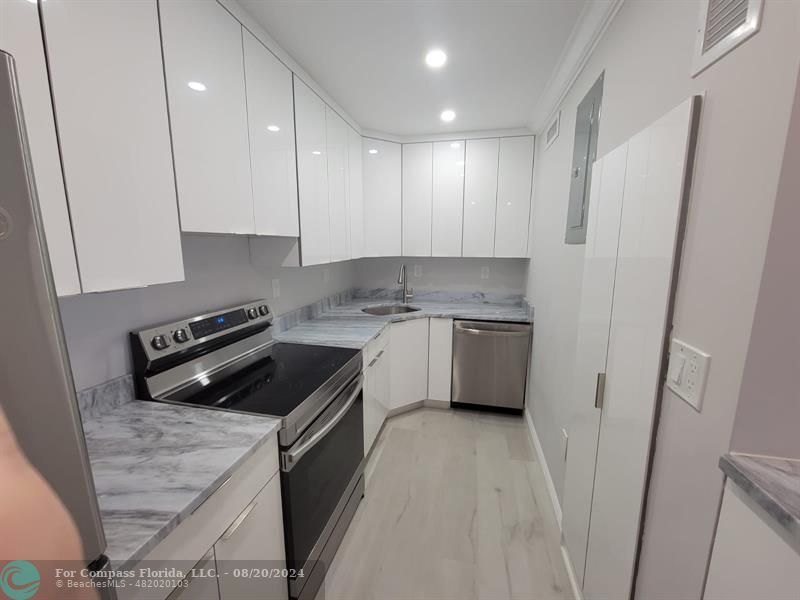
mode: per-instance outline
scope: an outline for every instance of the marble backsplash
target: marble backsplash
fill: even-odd
[[[94,418],[108,410],[118,407],[133,400],[135,397],[133,377],[130,373],[81,391],[77,395],[77,402],[83,421]]]
[[[522,306],[524,298],[522,294],[475,291],[441,290],[431,289],[414,289],[411,303],[418,302],[432,302],[441,303],[445,302],[464,303],[491,304],[515,306]],[[381,301],[402,301],[402,290],[400,286],[389,288],[357,288],[352,291],[352,298],[359,300],[373,299]]]
[[[354,288],[337,293],[300,308],[275,317],[273,321],[273,332],[277,334],[287,331],[303,322],[312,320],[334,307],[353,301],[373,300],[377,303],[382,302],[401,302],[401,288],[396,288]],[[135,396],[133,378],[130,373],[78,392],[78,404],[83,419],[94,417],[100,412],[132,400]],[[475,291],[471,292],[422,289],[414,291],[414,297],[411,302],[487,304],[506,306],[522,306],[533,321],[533,308],[521,294],[510,294]]]

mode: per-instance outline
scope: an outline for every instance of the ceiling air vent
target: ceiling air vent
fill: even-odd
[[[549,148],[551,144],[555,141],[559,134],[560,124],[560,111],[558,111],[555,116],[553,120],[547,128],[545,136],[546,148]]]
[[[763,0],[704,0],[701,4],[700,26],[697,32],[694,61],[692,75],[695,76],[757,32],[760,26]]]

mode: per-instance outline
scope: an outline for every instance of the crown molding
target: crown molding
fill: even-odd
[[[412,143],[446,141],[455,141],[507,137],[530,136],[534,134],[527,128],[520,128],[476,131],[454,132],[420,135],[397,135],[379,131],[363,129],[362,134],[364,137],[397,143]]]
[[[547,125],[558,109],[590,57],[595,48],[625,0],[590,0],[585,3],[578,20],[551,76],[529,124],[529,128],[536,133],[542,133]]]

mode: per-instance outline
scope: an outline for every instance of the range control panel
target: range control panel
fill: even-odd
[[[229,308],[136,332],[131,335],[137,337],[142,348],[149,359],[156,359],[200,344],[230,332],[257,324],[268,325],[272,320],[272,314],[265,300],[258,300],[239,306]]]

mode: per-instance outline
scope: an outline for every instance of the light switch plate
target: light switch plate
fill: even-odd
[[[490,270],[488,266],[485,266],[481,267],[481,279],[485,280],[489,279],[489,276]]]
[[[273,298],[279,298],[280,296],[280,284],[279,279],[276,278],[271,280]]]
[[[414,272],[413,270],[414,277],[420,277],[422,274],[422,270],[421,265],[414,265]]]
[[[329,282],[330,278],[330,274],[329,269],[325,268],[327,269],[323,269],[323,283],[327,284]]]
[[[702,406],[702,402],[710,365],[710,355],[677,339],[672,339],[670,346],[670,355],[667,373],[667,387],[693,407],[700,413]]]

